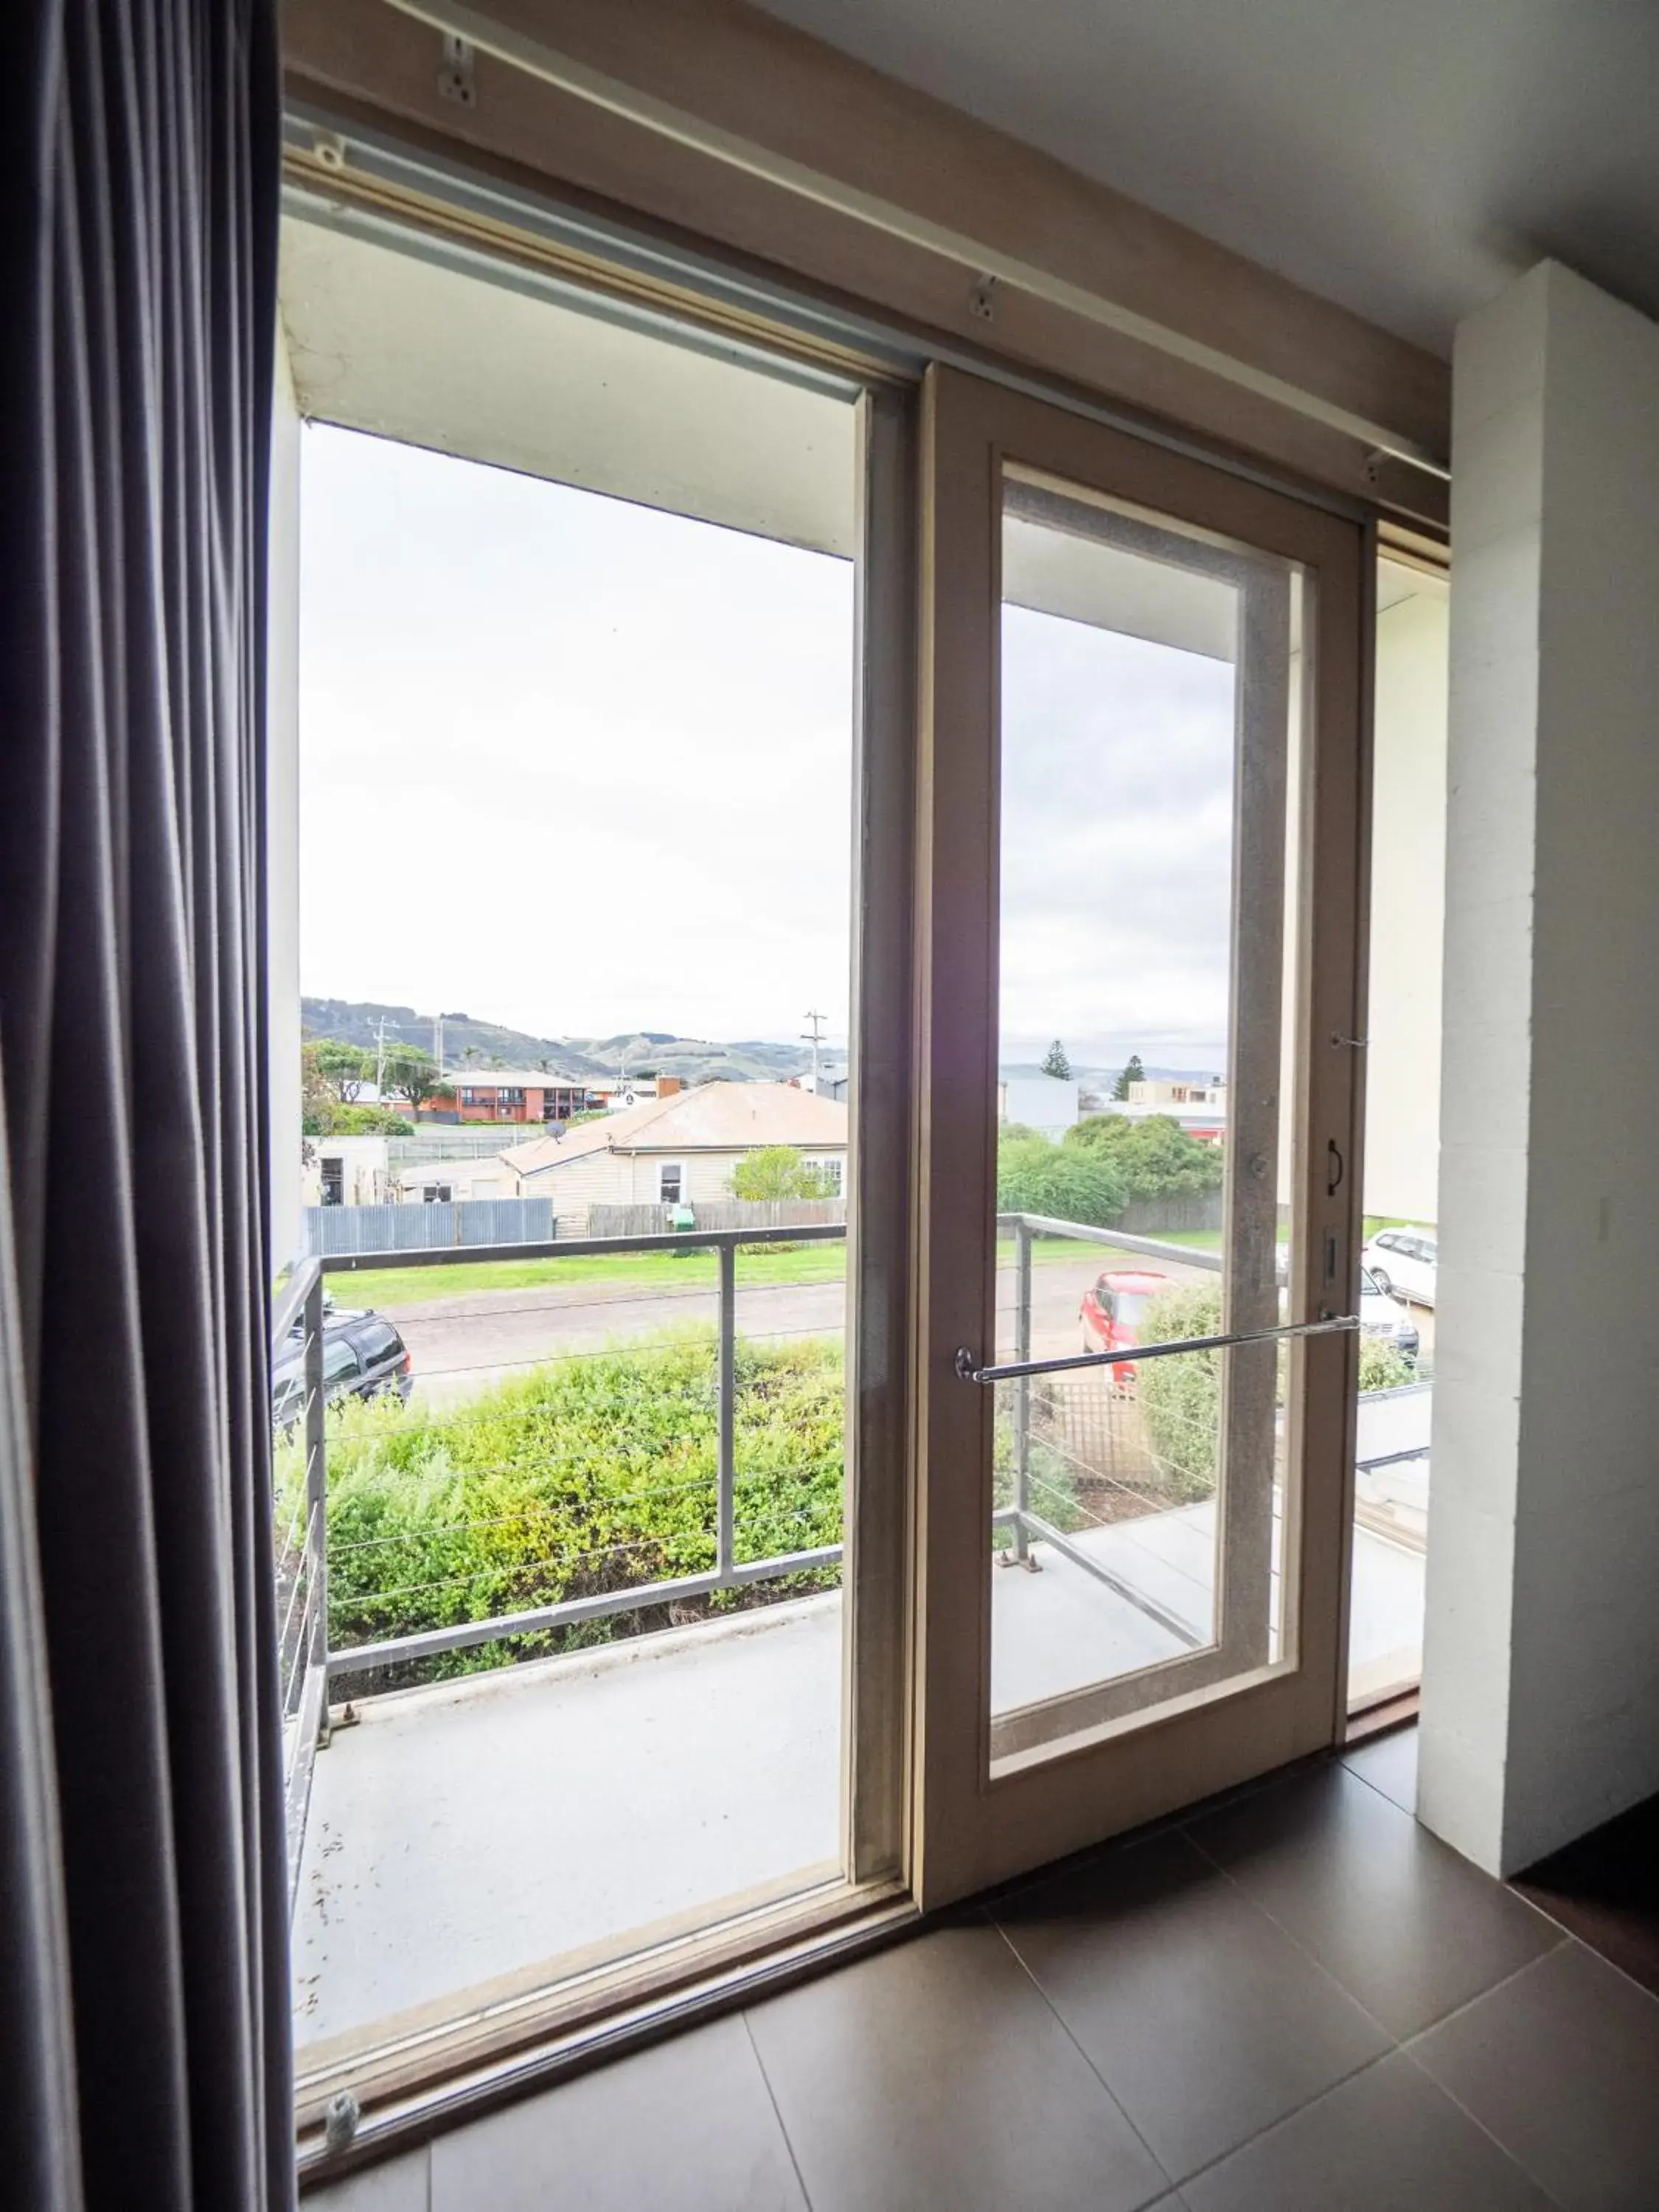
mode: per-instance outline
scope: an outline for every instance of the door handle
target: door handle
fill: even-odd
[[[1353,1333],[1361,1326],[1358,1314],[1324,1316],[1316,1321],[1129,1347],[1102,1353],[1073,1354],[981,1366],[973,1349],[963,1346],[955,1355],[952,1370],[964,1382],[986,1385],[1031,1376],[1123,1364],[1139,1365],[1160,1358],[1255,1344],[1293,1340],[1337,1333]]]
[[[1328,1170],[1327,1189],[1327,1197],[1334,1197],[1341,1185],[1345,1172],[1344,1157],[1334,1139],[1328,1139]]]

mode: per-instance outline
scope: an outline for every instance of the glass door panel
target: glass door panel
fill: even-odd
[[[1152,444],[951,371],[931,372],[924,410],[921,1265],[916,1888],[932,1906],[1332,1741],[1338,1726],[1346,1513],[1352,1468],[1354,1198],[1364,534],[1358,526]]]
[[[1275,1556],[1276,1449],[1285,1415],[1278,1347],[1269,1341],[1133,1360],[1137,1347],[1273,1328],[1288,1311],[1289,1212],[1281,1203],[1285,1125],[1286,879],[1295,858],[1292,738],[1306,644],[1302,568],[1012,466],[1002,475],[996,1360],[1115,1355],[1115,1362],[996,1382],[990,1753],[994,1765],[1283,1658]]]

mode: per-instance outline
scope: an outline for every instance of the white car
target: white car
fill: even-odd
[[[1435,1304],[1437,1264],[1437,1240],[1435,1231],[1393,1227],[1378,1232],[1364,1247],[1360,1258],[1381,1291],[1430,1307]]]
[[[1358,1312],[1362,1334],[1387,1342],[1414,1364],[1420,1351],[1420,1333],[1407,1305],[1385,1291],[1363,1265],[1360,1271]]]

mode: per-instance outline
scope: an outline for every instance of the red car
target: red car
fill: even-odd
[[[1079,1306],[1083,1351],[1091,1353],[1121,1351],[1143,1342],[1142,1332],[1149,1304],[1154,1297],[1173,1287],[1169,1278],[1155,1272],[1138,1270],[1115,1270],[1103,1273],[1084,1297]],[[1132,1386],[1136,1376],[1133,1363],[1123,1362],[1109,1372],[1119,1389]]]

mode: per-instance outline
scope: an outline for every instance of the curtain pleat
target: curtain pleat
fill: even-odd
[[[278,87],[270,0],[26,0],[25,68],[0,89],[6,297],[22,308],[0,365],[0,1083],[9,1218],[0,1213],[0,1581],[11,1668],[4,1686],[0,1911],[0,2055],[12,2055],[0,2170],[36,2177],[27,2203],[96,2207],[279,2208],[293,2199],[286,1893],[270,1532],[263,913],[264,502],[274,326]]]

